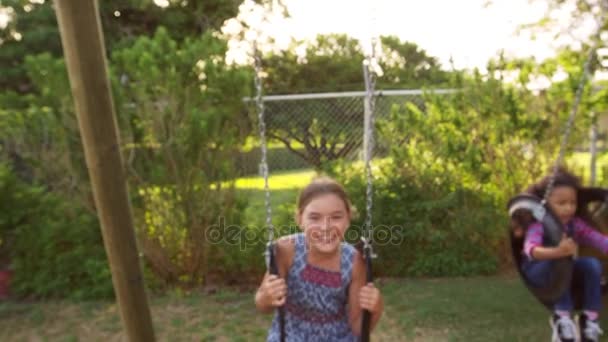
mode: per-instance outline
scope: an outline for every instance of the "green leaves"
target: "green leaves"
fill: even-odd
[[[94,217],[85,211],[81,205],[65,200],[41,186],[27,184],[16,177],[12,170],[4,164],[0,164],[0,268],[11,267],[15,276],[12,288],[18,295],[41,297],[61,297],[77,299],[90,299],[107,298],[112,296],[112,284],[108,265],[106,261],[99,228]]]
[[[114,51],[111,61],[115,79],[122,79],[115,90],[120,101],[117,107],[124,123],[123,138],[129,145],[129,153],[133,156],[129,163],[130,179],[136,187],[143,189],[162,188],[164,196],[160,198],[137,194],[141,204],[138,219],[141,223],[140,236],[145,241],[142,245],[152,270],[164,281],[207,281],[209,245],[205,244],[205,233],[218,217],[232,217],[234,208],[234,194],[230,183],[222,183],[235,177],[236,171],[234,162],[241,140],[247,132],[248,120],[242,99],[247,93],[250,84],[250,75],[245,69],[226,65],[223,57],[227,47],[225,42],[208,33],[196,38],[188,38],[181,42],[171,37],[166,29],[160,27],[152,38],[141,37],[130,47]]]

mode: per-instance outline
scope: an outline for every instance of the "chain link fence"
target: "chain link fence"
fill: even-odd
[[[268,147],[267,159],[270,173],[294,170],[319,168],[324,162],[341,159],[350,160],[362,159],[363,145],[364,109],[365,91],[355,92],[326,93],[287,95],[276,95],[263,97]],[[375,91],[375,119],[387,118],[394,106],[404,106],[408,103],[412,103],[424,110],[424,94],[430,90],[401,90]],[[238,167],[241,176],[254,176],[259,173],[260,153],[258,144],[254,144],[249,151],[242,153],[238,161]],[[254,127],[258,127],[256,110],[251,99],[246,99],[252,104],[249,108]],[[374,155],[379,156],[386,149],[381,145],[375,144]],[[450,89],[440,89],[431,91],[436,94],[449,94],[455,91]]]

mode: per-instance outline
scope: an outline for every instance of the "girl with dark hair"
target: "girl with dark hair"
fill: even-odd
[[[578,245],[587,245],[608,255],[608,238],[593,228],[586,204],[588,203],[588,191],[582,188],[579,178],[562,168],[556,173],[553,187],[547,199],[547,205],[565,229],[564,235],[557,246],[547,246],[542,223],[535,221],[528,212],[516,212],[512,217],[514,244],[519,244],[514,250],[524,252],[515,258],[520,262],[522,273],[532,286],[543,287],[551,278],[551,264],[554,260],[566,257],[577,257]],[[580,337],[582,341],[597,341],[602,333],[597,319],[601,308],[601,280],[602,266],[598,259],[591,257],[581,257],[574,260],[574,276],[583,278],[583,311],[579,318]],[[554,313],[550,320],[553,331],[552,341],[577,341],[577,328],[571,317],[574,306],[571,291],[569,287],[554,304]],[[543,198],[552,177],[548,176],[528,188],[527,192],[539,198]]]

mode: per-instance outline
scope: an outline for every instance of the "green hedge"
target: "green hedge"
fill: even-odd
[[[98,224],[96,218],[87,212],[75,201],[69,201],[47,191],[42,187],[24,183],[15,176],[8,167],[0,164],[0,253],[4,262],[4,267],[10,267],[14,273],[11,288],[15,295],[40,298],[57,297],[79,299],[110,298],[113,294],[111,277]]]
[[[500,226],[500,221],[504,218],[494,205],[491,198],[464,188],[451,189],[447,186],[436,185],[434,174],[398,174],[399,165],[388,163],[378,170],[373,184],[374,190],[372,218],[375,251],[378,257],[375,261],[377,274],[387,276],[458,276],[495,273],[499,264],[499,256],[496,252],[504,238],[504,231]],[[333,170],[333,175],[343,183],[351,197],[355,206],[362,213],[353,223],[348,238],[352,243],[357,241],[363,229],[365,209],[365,184],[362,167],[358,165],[340,165]]]

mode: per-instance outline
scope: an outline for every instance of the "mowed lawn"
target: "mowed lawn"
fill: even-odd
[[[386,303],[385,313],[373,335],[375,341],[549,341],[548,312],[533,299],[516,276],[427,279],[380,279],[378,285],[384,294]],[[150,299],[150,303],[156,336],[159,341],[263,341],[272,316],[257,313],[252,299],[255,287],[238,289],[221,288],[211,292],[179,293]],[[126,341],[116,304],[112,302],[80,302],[55,301],[31,303],[5,302],[0,304],[0,341]]]

